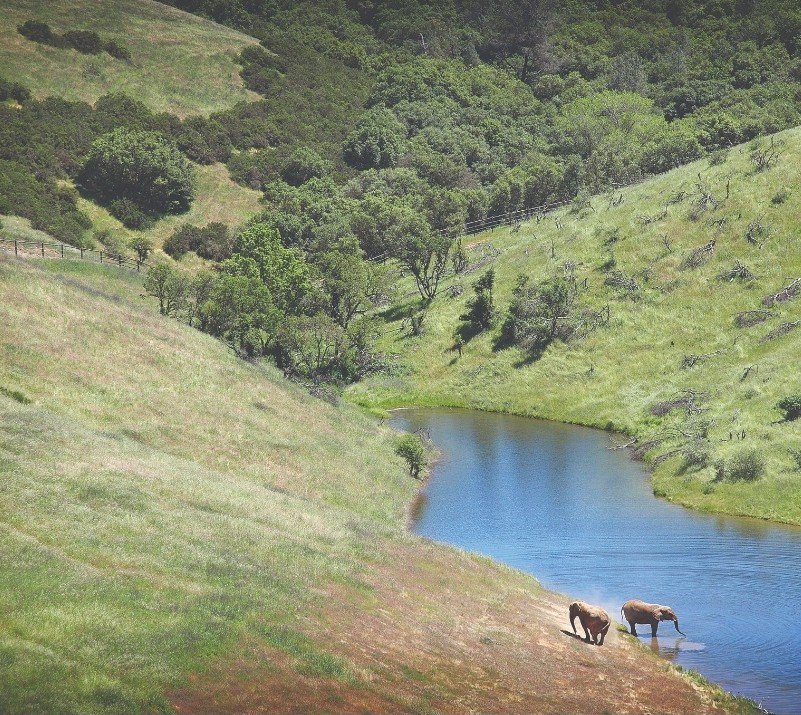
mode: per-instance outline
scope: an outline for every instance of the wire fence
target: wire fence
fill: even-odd
[[[76,247],[62,243],[15,239],[0,235],[0,248],[16,255],[35,255],[43,257],[86,260],[105,265],[141,272],[151,267],[151,263],[110,252]]]

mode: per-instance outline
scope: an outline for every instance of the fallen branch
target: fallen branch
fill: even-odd
[[[732,268],[719,274],[717,279],[731,282],[735,280],[753,281],[756,280],[756,275],[751,272],[745,265],[738,260]]]
[[[723,351],[719,350],[711,353],[696,355],[687,355],[683,357],[681,365],[682,369],[687,369],[718,355]]]
[[[777,293],[765,297],[762,302],[766,307],[770,307],[777,303],[786,302],[798,296],[801,292],[801,278],[796,278],[786,287]]]
[[[765,343],[779,338],[796,329],[801,323],[801,321],[795,321],[783,323],[762,337],[760,343]]]
[[[704,245],[697,248],[685,258],[681,266],[683,268],[694,268],[698,267],[708,260],[712,255],[715,249],[716,239],[712,239]]]

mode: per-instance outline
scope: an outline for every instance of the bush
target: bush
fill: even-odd
[[[291,153],[280,173],[285,182],[293,186],[299,186],[314,178],[322,178],[329,174],[333,168],[332,164],[323,158],[315,151],[305,146],[301,146]]]
[[[110,213],[128,228],[135,230],[142,230],[148,228],[152,223],[152,217],[144,212],[135,201],[127,198],[122,198],[113,201],[109,204],[108,209]]]
[[[459,316],[464,323],[458,328],[458,334],[463,340],[468,339],[483,331],[487,330],[491,327],[495,317],[495,311],[493,295],[493,291],[495,276],[494,269],[491,268],[474,284],[474,297],[468,300],[465,313]]]
[[[225,162],[231,157],[232,145],[225,127],[217,121],[200,117],[193,117],[184,121],[174,136],[178,147],[192,160],[202,164],[210,164],[216,162]]]
[[[783,186],[771,199],[771,203],[775,205],[779,205],[785,203],[788,199],[790,195],[790,190]]]
[[[188,209],[194,196],[193,174],[189,162],[176,146],[157,133],[119,128],[94,140],[80,173],[80,180],[84,188],[101,201],[112,202],[122,199],[128,199],[140,208],[142,212],[152,214],[181,212]]]
[[[723,473],[724,478],[731,481],[753,481],[762,476],[765,470],[765,458],[758,450],[745,448],[739,451],[727,459],[724,464]]]
[[[173,258],[177,260],[190,251],[195,251],[200,257],[215,261],[221,261],[232,256],[232,240],[228,228],[225,224],[214,222],[202,228],[188,224],[184,224],[175,231],[164,243],[163,250]]]
[[[801,417],[801,394],[797,394],[782,398],[777,404],[776,407],[784,413],[784,419],[787,421],[793,421]]]
[[[404,434],[398,441],[395,450],[396,454],[406,461],[411,475],[416,478],[419,476],[421,470],[425,468],[427,461],[425,448],[420,437],[415,434]]]
[[[694,468],[701,469],[708,465],[711,454],[711,449],[709,443],[703,440],[697,440],[685,447],[682,453],[684,463],[683,465],[684,469],[689,469]]]
[[[29,100],[31,96],[30,89],[19,83],[10,81],[0,78],[0,102],[10,100],[22,104]]]
[[[102,244],[102,250],[114,257],[125,256],[129,247],[125,240],[121,238],[118,234],[112,232],[106,229],[95,231],[93,238],[97,242]]]
[[[77,246],[83,246],[85,234],[92,224],[90,219],[76,207],[77,195],[74,190],[64,187],[58,187],[52,179],[39,180],[25,167],[18,163],[0,159],[0,214],[13,214],[29,219],[33,228],[48,232],[56,239]]]

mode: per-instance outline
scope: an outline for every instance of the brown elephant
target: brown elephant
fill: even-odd
[[[576,601],[570,604],[569,611],[570,620],[574,633],[577,633],[575,625],[575,618],[578,617],[581,625],[584,630],[587,642],[601,646],[609,629],[611,621],[609,616],[604,610],[581,601]]]
[[[681,634],[685,635],[679,628],[679,621],[673,609],[667,606],[646,603],[638,600],[629,600],[621,607],[621,613],[630,626],[631,634],[637,637],[636,624],[651,624],[652,636],[656,638],[659,622],[669,620],[674,622],[675,629]]]

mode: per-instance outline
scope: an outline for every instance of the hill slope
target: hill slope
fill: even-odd
[[[155,111],[168,111],[179,116],[206,114],[228,108],[239,101],[257,97],[244,87],[234,56],[256,40],[239,32],[150,0],[57,1],[44,3],[27,0],[15,0],[0,7],[0,63],[4,77],[24,83],[39,98],[56,95],[66,99],[93,102],[106,92],[126,92]],[[131,63],[114,59],[105,53],[96,56],[80,54],[73,49],[59,49],[27,40],[17,32],[17,26],[30,19],[46,22],[58,33],[73,30],[94,30],[105,38],[117,40],[131,50]]]
[[[328,709],[340,711],[525,711],[713,712],[712,697],[736,707],[715,690],[689,685],[664,664],[614,632],[602,650],[563,635],[566,599],[542,591],[529,576],[405,535],[404,510],[416,487],[392,452],[392,436],[352,409],[315,400],[265,368],[238,360],[220,343],[157,314],[131,276],[85,264],[16,260],[0,253],[0,514],[0,683],[0,709],[4,712],[169,712],[249,712]]]
[[[590,206],[563,209],[543,219],[479,237],[470,255],[474,265],[483,260],[484,269],[448,279],[465,287],[463,296],[453,299],[446,288],[427,311],[423,337],[408,338],[402,317],[420,308],[413,301],[387,314],[386,351],[400,354],[404,370],[351,388],[352,398],[365,405],[384,407],[408,404],[461,406],[531,415],[619,430],[640,438],[637,448],[655,460],[654,486],[657,493],[700,509],[729,512],[801,524],[801,474],[793,450],[801,447],[801,422],[783,422],[776,404],[779,399],[798,392],[797,367],[801,300],[793,299],[765,306],[762,299],[781,290],[801,275],[801,254],[797,237],[800,190],[796,168],[801,152],[801,131],[796,128],[775,137],[781,145],[777,166],[757,172],[750,145],[738,147],[718,166],[703,160],[630,188],[593,198]],[[609,311],[609,321],[582,339],[553,343],[538,359],[515,347],[498,348],[499,326],[466,342],[460,357],[454,349],[454,333],[475,279],[491,266],[496,270],[495,300],[503,319],[520,273],[534,280],[574,273],[578,292],[574,316],[584,310]],[[729,479],[737,459],[755,450],[766,463],[765,475],[753,481]],[[739,262],[754,275],[754,280],[721,278]],[[701,252],[699,267],[688,267],[689,256],[714,239],[710,254]],[[767,310],[745,316],[759,322],[749,327],[737,327],[739,312]],[[716,467],[722,459],[724,479]]]

